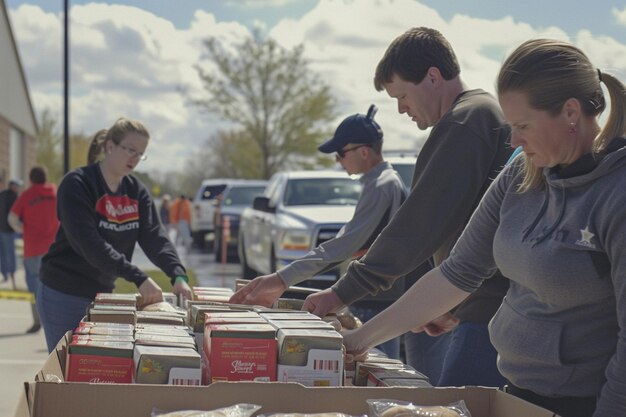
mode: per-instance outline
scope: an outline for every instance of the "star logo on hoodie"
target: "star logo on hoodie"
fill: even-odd
[[[575,242],[578,245],[586,247],[595,249],[596,247],[594,243],[591,243],[591,239],[593,239],[595,235],[595,234],[590,232],[589,230],[589,226],[587,225],[584,229],[580,229],[581,237],[580,239]]]

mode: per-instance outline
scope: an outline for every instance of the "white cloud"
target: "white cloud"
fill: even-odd
[[[228,0],[225,2],[228,6],[243,9],[252,9],[271,8],[275,8],[282,7],[286,5],[294,3],[299,0]]]
[[[144,169],[181,170],[185,164],[185,159],[213,133],[216,125],[199,110],[188,105],[179,90],[194,94],[201,91],[202,86],[193,67],[202,57],[202,41],[210,37],[216,38],[233,51],[250,30],[238,22],[217,21],[214,15],[205,10],[196,10],[187,28],[177,28],[168,20],[136,7],[92,3],[71,8],[72,25],[71,124],[73,130],[90,134],[113,123],[117,117],[124,115],[144,121],[152,133],[153,140]],[[481,88],[493,92],[494,81],[501,62],[514,47],[529,38],[548,37],[571,41],[579,45],[602,70],[620,75],[626,73],[626,44],[612,38],[595,36],[588,31],[569,33],[557,27],[538,28],[510,17],[492,20],[457,14],[446,20],[434,9],[412,0],[368,0],[350,1],[322,0],[299,20],[284,19],[266,32],[287,49],[302,43],[311,66],[331,87],[339,102],[339,121],[348,114],[365,111],[372,102],[379,106],[377,117],[385,132],[386,148],[414,148],[416,139],[425,137],[406,117],[397,113],[396,103],[383,92],[375,92],[372,81],[375,68],[391,40],[412,26],[427,26],[437,28],[449,39],[459,58],[463,78],[470,88]],[[61,108],[61,16],[46,12],[35,6],[21,5],[10,14],[37,112],[49,107],[58,116]],[[626,10],[612,12],[621,21],[626,20]],[[251,1],[256,6],[271,7],[268,1]]]
[[[611,12],[614,17],[615,17],[619,24],[626,26],[626,7],[622,10],[620,10],[616,8],[612,8]]]
[[[197,11],[187,29],[176,29],[171,22],[136,7],[92,3],[73,6],[70,11],[71,67],[70,81],[71,97],[70,118],[72,131],[81,132],[89,135],[112,124],[118,117],[125,116],[142,120],[151,132],[154,139],[149,149],[151,156],[141,167],[148,170],[183,168],[187,156],[211,134],[208,119],[196,109],[189,106],[180,91],[199,91],[201,85],[193,65],[200,60],[203,38],[216,37],[231,44],[250,32],[241,24],[216,22],[214,16],[203,11]],[[37,113],[49,108],[61,124],[62,86],[61,16],[43,12],[39,7],[24,5],[10,12]]]

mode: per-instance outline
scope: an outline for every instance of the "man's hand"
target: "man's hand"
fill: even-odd
[[[241,288],[230,298],[229,303],[239,304],[258,305],[269,307],[283,294],[287,287],[277,273],[261,276],[254,279],[245,286]]]
[[[424,331],[430,336],[438,336],[444,333],[448,332],[452,330],[459,324],[459,320],[450,313],[448,312],[426,324],[422,326],[412,329],[412,332],[417,333]]]
[[[310,295],[306,298],[302,309],[310,312],[320,317],[323,317],[330,313],[336,312],[345,306],[341,300],[331,288],[328,288],[324,290]]]
[[[180,280],[176,280],[175,284],[173,286],[173,293],[177,295],[182,295],[185,299],[189,300],[193,300],[193,294],[192,290],[186,281],[182,280],[178,279]]]
[[[163,297],[161,288],[158,285],[152,278],[147,278],[138,288],[142,298],[141,302],[143,307],[144,306],[152,304],[163,301]]]

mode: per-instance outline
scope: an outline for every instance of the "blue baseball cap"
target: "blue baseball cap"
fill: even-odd
[[[355,114],[345,118],[337,128],[333,137],[318,147],[318,150],[324,153],[333,153],[339,151],[349,143],[360,144],[370,144],[382,140],[383,136],[383,132],[378,123],[373,120],[378,108],[372,104],[369,108],[366,115],[360,114]]]

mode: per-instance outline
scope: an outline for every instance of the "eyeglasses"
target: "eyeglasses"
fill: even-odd
[[[147,155],[144,154],[139,152],[134,149],[120,144],[115,144],[118,146],[123,150],[127,153],[126,154],[132,158],[137,158],[141,161],[145,161],[147,159]]]
[[[372,147],[368,144],[360,144],[362,145],[358,145],[351,148],[345,149],[341,149],[336,152],[336,156],[338,159],[342,159],[345,158],[347,152],[349,152],[357,149],[363,147]]]

